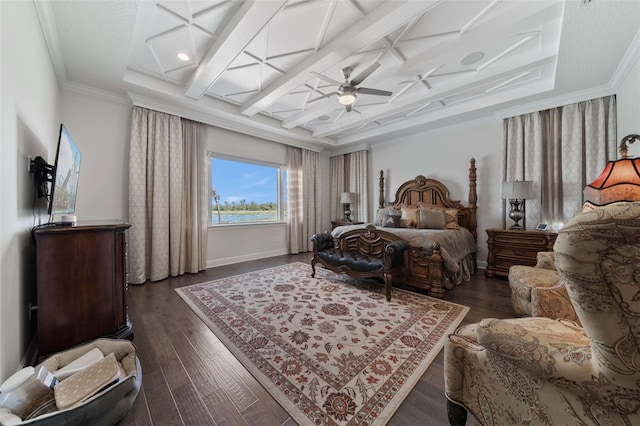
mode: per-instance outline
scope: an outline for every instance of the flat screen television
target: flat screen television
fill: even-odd
[[[78,186],[79,174],[81,159],[82,155],[65,126],[61,124],[60,129],[51,185],[48,209],[49,215],[74,213]]]

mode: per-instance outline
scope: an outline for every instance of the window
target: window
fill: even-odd
[[[286,167],[271,164],[245,161],[210,154],[211,196],[210,221],[211,225],[247,223],[258,223],[286,221]]]

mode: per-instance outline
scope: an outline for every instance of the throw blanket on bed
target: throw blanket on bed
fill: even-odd
[[[445,271],[455,274],[460,271],[460,264],[465,257],[477,251],[477,245],[471,233],[468,229],[462,227],[457,230],[451,230],[447,229],[443,230],[427,229],[377,227],[380,229],[393,234],[407,241],[411,247],[420,247],[427,255],[431,254],[433,244],[437,241],[441,247],[441,254],[443,258]],[[364,229],[368,224],[362,225],[349,225],[336,227],[332,232],[332,236],[336,238],[340,237],[343,233],[357,229]]]

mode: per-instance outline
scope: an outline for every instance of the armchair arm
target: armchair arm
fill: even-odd
[[[538,317],[514,319],[484,319],[477,325],[477,341],[486,350],[491,352],[494,359],[500,359],[505,367],[510,364],[513,368],[512,375],[517,370],[521,373],[529,374],[539,380],[548,380],[554,378],[564,379],[571,381],[581,382],[588,379],[597,368],[591,356],[590,340],[577,324],[564,320],[556,320]]]
[[[325,232],[325,233],[314,234],[311,239],[313,243],[314,253],[316,253],[324,250],[329,249],[334,247],[334,240],[333,236],[329,233]]]
[[[536,317],[545,317],[555,319],[562,318],[571,320],[580,323],[576,313],[564,284],[562,280],[555,285],[550,287],[536,287],[531,289],[531,316]]]
[[[398,266],[404,262],[405,258],[405,253],[409,246],[408,242],[404,240],[400,240],[402,241],[397,241],[387,244],[385,248],[385,265],[389,265],[390,268],[394,268]]]
[[[555,263],[555,254],[552,250],[551,252],[538,252],[536,257],[537,261],[535,267],[545,269],[552,270],[556,270]]]

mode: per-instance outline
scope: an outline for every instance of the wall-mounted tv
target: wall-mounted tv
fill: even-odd
[[[48,209],[49,215],[74,213],[78,184],[80,165],[82,156],[80,152],[64,124],[61,123],[58,141],[56,157],[53,170],[53,176],[50,193]]]

